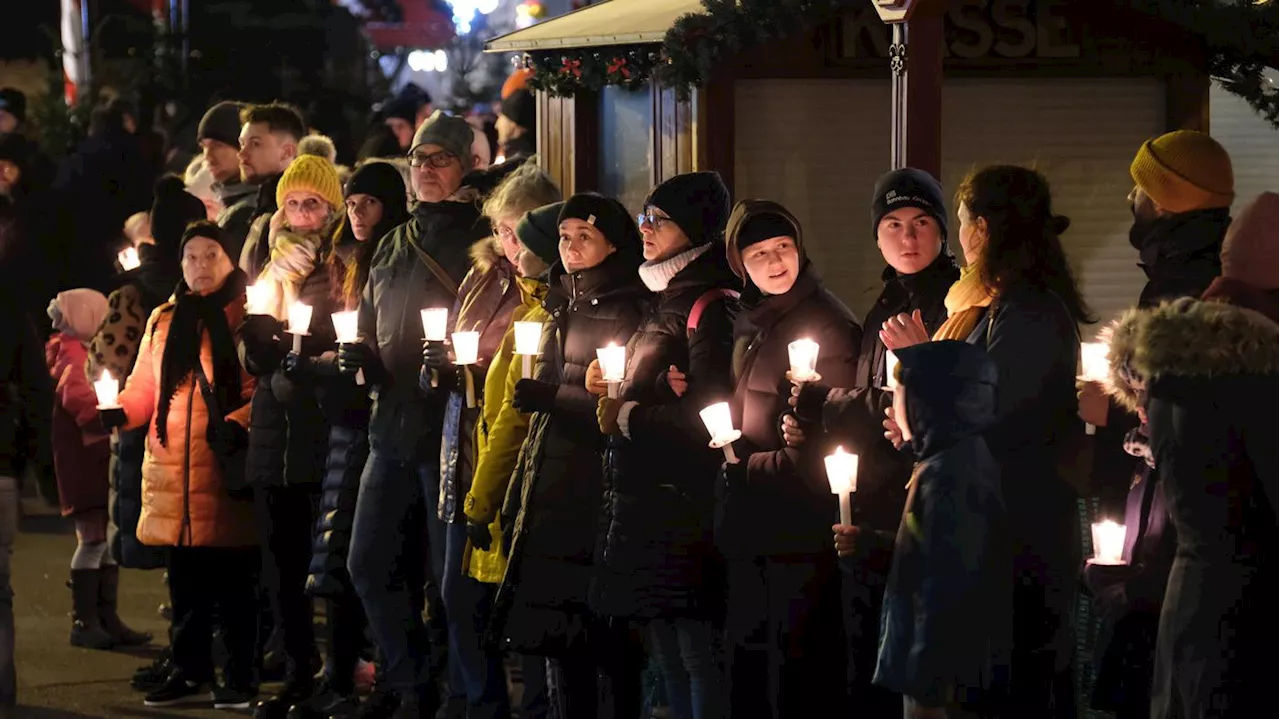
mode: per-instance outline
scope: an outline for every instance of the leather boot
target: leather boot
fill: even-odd
[[[114,643],[112,637],[101,625],[98,606],[101,574],[100,569],[72,569],[69,583],[73,602],[73,624],[70,636],[70,643],[74,646],[93,649],[110,649]]]
[[[109,565],[101,568],[98,601],[99,618],[102,626],[113,639],[116,645],[129,647],[147,645],[154,636],[150,633],[136,631],[125,625],[118,614],[119,565]]]

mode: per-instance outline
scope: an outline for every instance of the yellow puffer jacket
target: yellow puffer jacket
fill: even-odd
[[[522,378],[522,362],[514,359],[514,321],[550,322],[551,316],[540,306],[547,293],[547,284],[531,278],[516,278],[521,294],[521,305],[514,309],[512,320],[491,363],[485,382],[484,396],[496,400],[484,403],[482,419],[476,426],[477,461],[470,490],[464,501],[464,511],[469,521],[489,523],[492,543],[489,551],[472,549],[463,569],[478,581],[497,584],[502,581],[506,568],[499,512],[528,429],[530,415],[521,414],[511,407],[515,384]]]
[[[136,533],[141,544],[157,546],[245,547],[257,544],[251,503],[232,499],[223,486],[218,459],[206,439],[210,413],[193,377],[183,381],[172,399],[167,420],[168,446],[160,445],[153,420],[159,401],[161,364],[173,313],[172,301],[158,307],[148,321],[135,366],[118,398],[128,419],[127,430],[150,424],[142,473],[143,506]],[[247,428],[253,379],[241,369],[241,396],[246,403],[226,418]],[[233,330],[243,320],[245,297],[242,292],[225,307],[229,325]],[[207,378],[214,378],[212,341],[206,331],[201,338],[201,361]],[[184,519],[190,522],[184,530]]]

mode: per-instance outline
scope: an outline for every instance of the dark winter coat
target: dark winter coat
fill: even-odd
[[[222,228],[226,242],[229,256],[234,259],[238,259],[247,239],[252,221],[257,214],[258,196],[259,188],[239,182],[229,185],[216,185],[214,190],[223,206],[216,219],[217,224]],[[274,187],[272,191],[274,198]]]
[[[1131,311],[1117,323],[1111,342],[1112,387],[1121,401],[1134,408],[1140,399],[1120,378],[1125,371],[1145,381],[1152,451],[1177,535],[1177,548],[1161,612],[1153,678],[1151,716],[1161,718],[1250,716],[1272,699],[1277,666],[1275,647],[1277,629],[1276,510],[1276,437],[1280,435],[1273,398],[1280,392],[1277,376],[1277,326],[1258,312],[1222,304],[1183,299],[1154,309]]]
[[[45,352],[51,378],[55,387],[55,402],[52,425],[55,467],[57,475],[59,497],[64,517],[89,510],[106,510],[108,502],[108,482],[110,455],[108,437],[97,418],[95,390],[84,370],[87,357],[87,348],[78,338],[66,333],[57,333],[47,342]]]
[[[0,476],[22,478],[27,467],[33,467],[42,482],[54,480],[54,471],[50,426],[54,400],[54,391],[34,327],[23,312],[18,309],[18,301],[0,286],[0,381],[4,382],[4,391],[0,393]]]
[[[276,201],[277,188],[282,175],[277,175],[270,178],[258,187],[256,197],[253,201],[253,210],[251,214],[241,207],[240,211],[249,217],[247,234],[241,239],[242,243],[237,264],[249,278],[255,279],[259,277],[270,256],[270,219],[278,209]]]
[[[744,466],[732,468],[718,490],[715,533],[717,544],[726,557],[748,559],[762,556],[831,553],[831,525],[838,516],[838,503],[827,482],[822,460],[837,444],[832,437],[815,437],[798,448],[786,448],[779,430],[782,416],[789,411],[790,384],[785,376],[789,369],[788,344],[804,337],[819,343],[817,373],[832,386],[853,386],[856,381],[857,349],[861,341],[861,328],[852,312],[824,287],[814,266],[806,263],[791,290],[782,295],[764,296],[751,285],[742,296],[742,311],[735,320],[732,376],[736,385],[731,406],[735,427],[741,428],[743,438],[734,444]]]
[[[628,370],[619,398],[638,404],[628,412],[628,437],[609,437],[605,458],[604,516],[596,546],[596,574],[590,599],[595,612],[615,617],[716,616],[720,611],[722,588],[711,535],[715,482],[723,454],[708,447],[708,437],[697,413],[705,406],[731,397],[732,323],[733,299],[717,295],[701,312],[696,333],[688,334],[689,315],[695,304],[710,291],[739,286],[724,260],[722,246],[709,247],[671,279],[666,289],[655,294],[655,301],[628,345]],[[664,377],[672,364],[684,370],[691,386],[683,398],[674,397]]]
[[[503,507],[503,527],[512,527],[512,545],[508,568],[497,597],[492,631],[504,647],[517,652],[556,656],[580,649],[588,613],[588,596],[603,487],[602,458],[604,443],[596,418],[597,399],[585,389],[586,372],[598,349],[612,343],[625,344],[639,325],[650,299],[636,272],[638,260],[626,252],[616,252],[595,268],[572,273],[553,267],[549,293],[544,305],[554,320],[546,325],[536,372],[537,379],[557,385],[553,410],[534,414],[513,478],[512,490],[519,498]]]
[[[452,307],[458,297],[424,263],[415,247],[431,256],[457,288],[470,266],[468,251],[474,242],[488,235],[490,229],[473,202],[446,201],[437,203],[420,202],[414,207],[411,219],[379,240],[359,308],[360,340],[374,349],[380,362],[379,373],[365,372],[375,396],[370,423],[371,450],[406,462],[438,457],[444,402],[444,396],[425,397],[419,387],[424,332],[419,310],[436,307]]]
[[[512,314],[521,300],[515,269],[500,252],[493,238],[485,238],[471,247],[472,266],[460,288],[458,301],[451,310],[455,331],[480,331],[477,363],[466,368],[472,374],[478,407],[467,409],[464,394],[456,390],[449,393],[445,410],[440,462],[441,477],[438,516],[448,523],[463,521],[462,501],[470,489],[477,459],[476,425],[481,419],[486,373],[511,323]]]
[[[906,409],[916,461],[897,537],[884,605],[875,683],[929,706],[982,703],[984,690],[1003,685],[1007,674],[1011,626],[1010,619],[1011,566],[1004,504],[1002,500],[998,466],[981,435],[995,417],[998,370],[985,352],[965,343],[946,341],[927,343],[899,350]]]
[[[345,389],[336,380],[326,389],[322,403],[325,414],[331,421],[327,445],[328,451],[322,482],[322,493],[313,544],[312,555],[306,587],[313,596],[328,597],[348,595],[353,589],[347,567],[347,560],[361,475],[368,455],[368,413],[369,401],[363,389],[347,381]]]

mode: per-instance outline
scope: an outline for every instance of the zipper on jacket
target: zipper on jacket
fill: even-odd
[[[195,383],[193,382],[189,392],[186,422],[183,468],[183,517],[180,529],[178,545],[181,546],[184,533],[188,542],[187,546],[192,546],[193,538],[192,525],[190,513],[190,477],[191,455],[191,426],[195,393]]]

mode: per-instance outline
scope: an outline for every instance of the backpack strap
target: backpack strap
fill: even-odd
[[[459,293],[459,286],[448,274],[426,251],[421,248],[411,240],[407,243],[415,252],[418,256],[422,264],[431,272],[444,288],[448,290],[456,299]]]
[[[739,299],[740,292],[725,288],[715,288],[705,292],[697,299],[692,307],[687,320],[687,335],[692,336],[697,329],[702,315],[708,306],[718,300],[725,298]]]

